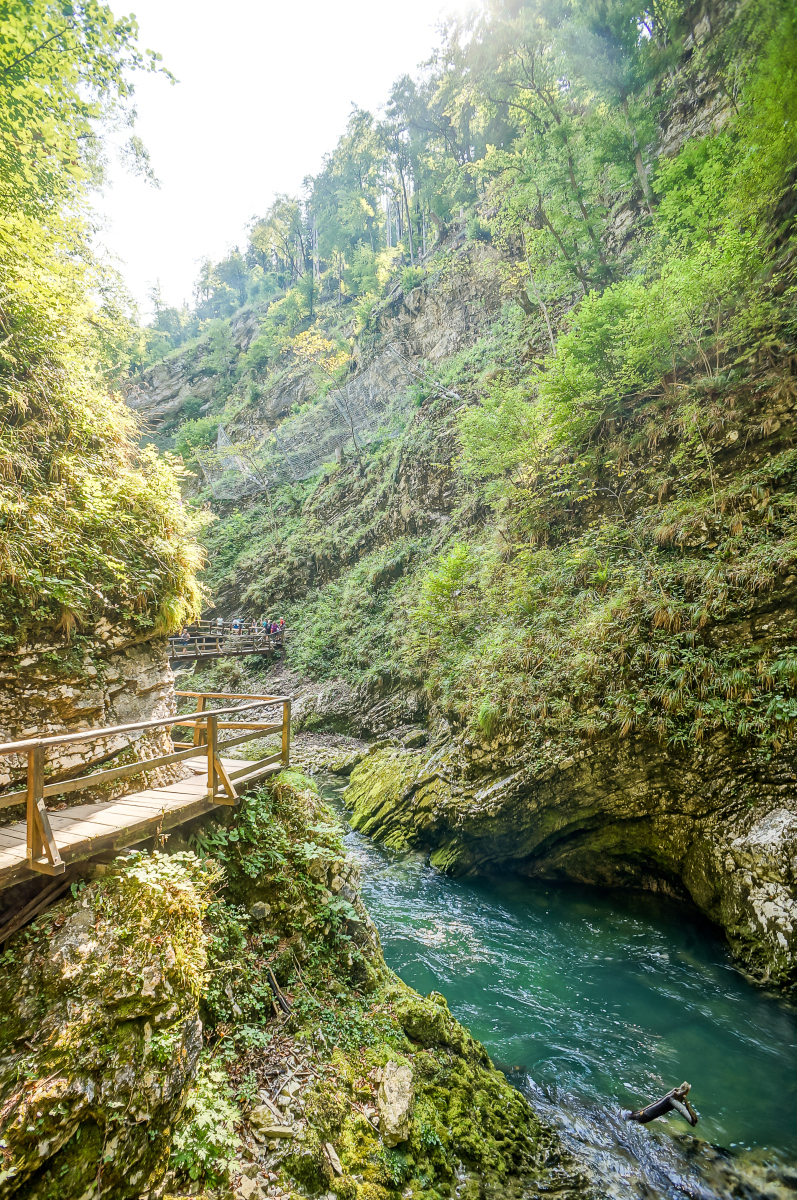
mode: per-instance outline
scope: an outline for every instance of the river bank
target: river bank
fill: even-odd
[[[447,996],[453,1013],[478,1037],[543,1118],[556,1124],[564,1141],[609,1196],[790,1196],[797,1187],[797,1128],[792,1117],[797,1096],[797,1011],[777,993],[767,993],[736,969],[718,931],[687,905],[657,896],[514,879],[452,879],[431,868],[422,853],[389,851],[348,827],[343,842],[362,870],[362,895],[380,932],[386,960],[402,979],[420,991],[440,990]],[[642,1128],[627,1124],[619,1114],[662,1093],[688,1078],[701,1116],[696,1138],[677,1117]],[[345,780],[320,773],[321,791],[345,822]]]

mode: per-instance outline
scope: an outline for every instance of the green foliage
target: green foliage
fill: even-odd
[[[230,1183],[230,1173],[241,1141],[234,1129],[240,1118],[225,1071],[220,1066],[214,1066],[211,1055],[205,1054],[201,1059],[196,1083],[187,1096],[183,1119],[173,1133],[171,1165],[178,1178],[209,1186],[221,1186]]]
[[[18,639],[28,627],[56,628],[69,635],[76,624],[90,626],[100,617],[166,631],[198,611],[202,594],[194,576],[202,558],[192,539],[198,524],[180,503],[178,469],[148,447],[139,447],[134,417],[109,387],[132,353],[132,331],[124,297],[111,273],[93,258],[80,214],[99,141],[96,122],[132,96],[128,72],[158,60],[135,50],[136,25],[132,20],[115,21],[108,9],[94,2],[68,8],[38,2],[5,7],[0,24],[0,367],[0,596],[3,638]]]
[[[461,418],[459,428],[463,451],[463,470],[465,475],[478,479],[504,478],[510,481],[532,466],[539,456],[544,433],[540,428],[541,420],[539,407],[529,395],[527,385],[502,381],[491,384],[477,406],[469,409]]]
[[[419,268],[410,266],[403,269],[401,276],[401,283],[402,289],[405,295],[412,291],[422,283],[425,277],[425,272]]]
[[[216,441],[219,424],[219,419],[210,415],[186,421],[181,425],[175,441],[175,450],[186,460],[191,460],[195,447],[204,448],[212,446]]]
[[[115,18],[108,7],[93,0],[67,7],[48,0],[28,0],[22,5],[11,0],[0,7],[0,210],[29,218],[53,213],[66,198],[78,196],[82,181],[96,173],[98,146],[97,122],[117,109],[127,110],[133,90],[129,74],[140,69],[158,70],[159,55],[137,49],[138,26],[133,18]],[[138,140],[127,143],[134,162],[146,170],[146,161]]]

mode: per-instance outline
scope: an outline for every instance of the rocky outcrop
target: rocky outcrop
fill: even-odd
[[[414,1099],[413,1073],[408,1065],[390,1061],[380,1071],[378,1098],[378,1106],[382,1136],[386,1146],[392,1147],[406,1141],[409,1136],[410,1122]]]
[[[150,368],[141,380],[131,381],[125,389],[125,400],[129,407],[149,423],[160,424],[177,415],[188,400],[194,398],[208,403],[214,395],[216,380],[213,373],[201,373],[192,356],[187,353],[168,358]]]
[[[125,401],[150,427],[160,425],[176,417],[188,400],[193,399],[209,403],[215,394],[218,380],[218,372],[208,361],[209,346],[204,341],[169,356],[146,370],[141,377],[130,379],[124,389]],[[233,345],[240,351],[245,352],[260,329],[260,316],[256,311],[245,309],[230,319],[230,332]]]
[[[489,243],[471,242],[459,248],[450,247],[440,262],[434,266],[424,284],[406,293],[398,286],[379,308],[376,322],[380,342],[399,347],[408,357],[436,365],[471,344],[487,329],[509,293],[505,290],[501,267],[506,264],[506,255]]]
[[[91,637],[74,636],[71,642],[42,637],[0,654],[0,742],[50,736],[165,717],[175,712],[174,687],[165,637],[144,641],[130,629],[114,627],[100,620]],[[132,744],[138,758],[152,758],[172,751],[168,728],[119,735],[90,742],[47,748],[47,777],[67,778],[81,773],[85,768],[115,756]],[[25,756],[0,757],[0,788],[22,781],[27,767]],[[174,776],[163,776],[164,783]]]
[[[299,686],[294,694],[292,713],[294,725],[297,730],[331,730],[352,734],[356,737],[380,737],[397,728],[423,720],[426,716],[428,701],[421,688],[415,690],[399,687],[387,680],[356,687],[338,679],[314,685],[305,683]]]
[[[191,856],[161,858],[156,855],[94,880],[81,893],[50,910],[25,932],[15,936],[5,956],[0,985],[0,1196],[31,1200],[74,1200],[86,1196],[146,1197],[165,1172],[171,1145],[171,1134],[197,1066],[203,1039],[198,1004],[205,958],[205,937],[201,924],[214,874]]]
[[[508,870],[530,876],[663,891],[690,900],[723,929],[737,958],[756,978],[789,987],[797,984],[797,780],[791,752],[766,758],[743,752],[727,738],[717,737],[700,749],[684,754],[645,739],[609,740],[548,765],[532,767],[519,756],[479,771],[453,740],[444,740],[433,752],[389,747],[378,748],[353,770],[346,796],[354,827],[394,848],[425,848],[438,868],[460,875]]]

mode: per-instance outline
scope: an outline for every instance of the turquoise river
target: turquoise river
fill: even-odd
[[[478,1037],[509,1077],[576,1142],[589,1144],[593,1157],[628,1160],[629,1177],[617,1193],[708,1196],[728,1194],[697,1183],[683,1191],[669,1185],[684,1167],[677,1154],[694,1143],[689,1126],[677,1115],[644,1128],[624,1122],[620,1111],[642,1106],[686,1079],[692,1084],[691,1099],[701,1115],[696,1135],[743,1158],[759,1160],[769,1152],[797,1162],[797,1011],[782,999],[750,983],[735,967],[717,931],[686,906],[648,894],[607,892],[575,885],[552,885],[509,878],[488,880],[447,878],[428,866],[422,854],[392,854],[346,827],[346,846],[362,867],[362,895],[379,929],[386,960],[403,980],[424,994],[435,988],[446,994],[452,1013]],[[341,782],[322,776],[322,792],[344,818]],[[631,1184],[641,1159],[646,1180],[640,1191]]]

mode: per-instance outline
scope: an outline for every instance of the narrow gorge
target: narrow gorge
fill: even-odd
[[[0,1200],[366,1200],[638,1197],[779,1200],[797,1195],[797,773],[793,740],[797,715],[797,275],[797,23],[786,2],[487,4],[442,26],[433,60],[395,83],[378,115],[353,107],[346,131],[296,198],[280,193],[225,258],[203,261],[192,306],[170,307],[156,288],[149,324],[130,308],[81,208],[101,172],[93,139],[128,111],[136,71],[163,71],[130,22],[102,6],[61,10],[39,1],[8,16],[8,44],[0,42],[2,246],[0,257],[0,852],[28,847],[24,865],[0,870]],[[144,797],[168,788],[198,797],[187,817],[70,857],[63,814],[97,822],[114,802],[133,826]],[[647,1125],[629,1117],[685,1080],[700,1117],[694,1128],[677,1108]],[[44,856],[48,814],[67,863]],[[51,115],[29,146],[38,108]]]

